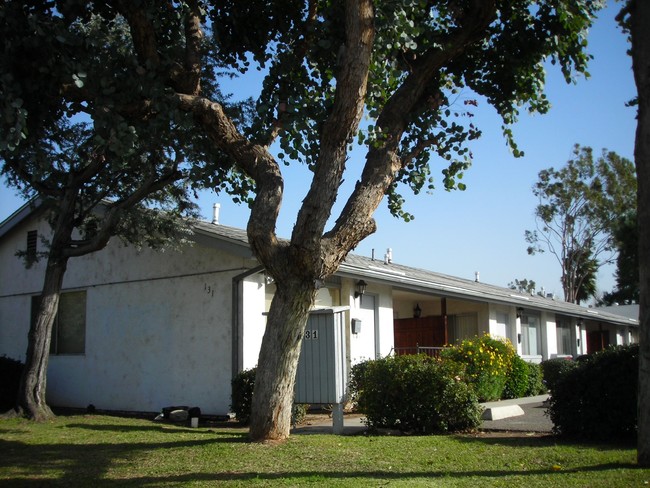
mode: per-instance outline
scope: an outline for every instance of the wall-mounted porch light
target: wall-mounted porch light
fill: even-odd
[[[521,307],[517,307],[516,312],[516,318],[521,318],[522,315],[524,311],[525,310]]]
[[[422,310],[419,305],[417,303],[413,311],[413,317],[416,318],[420,318],[421,316]]]
[[[355,299],[361,297],[365,294],[367,286],[367,283],[363,280],[359,280],[356,284],[356,290],[354,295]]]

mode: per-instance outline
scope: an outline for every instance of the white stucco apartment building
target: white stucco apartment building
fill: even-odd
[[[102,251],[69,261],[48,369],[47,398],[50,405],[82,408],[90,404],[105,410],[159,411],[164,405],[198,405],[205,414],[224,414],[230,410],[231,379],[238,371],[255,366],[274,285],[252,254],[244,230],[206,222],[195,223],[193,241],[179,250],[156,251],[125,246],[116,238]],[[512,290],[357,255],[350,255],[337,273],[319,291],[316,307],[342,307],[345,311],[346,357],[349,366],[365,359],[432,348],[485,333],[510,339],[524,359],[536,362],[558,356],[576,356],[600,350],[607,345],[637,342],[638,320],[595,309],[589,309],[538,295],[522,294]],[[37,209],[27,204],[0,224],[0,354],[24,361],[33,306],[43,284],[44,260],[27,269],[15,252],[35,246],[43,251],[41,237],[49,235],[49,228]]]

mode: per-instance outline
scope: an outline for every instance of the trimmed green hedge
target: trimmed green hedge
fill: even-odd
[[[426,434],[434,434],[470,430],[480,426],[482,410],[472,389],[465,381],[465,370],[460,364],[442,361],[423,355],[405,355],[372,360],[355,365],[352,369],[349,390],[358,410],[365,414],[367,425],[371,428],[391,428],[406,432]]]
[[[637,431],[637,397],[639,344],[633,345],[612,347],[593,355],[587,359],[576,363],[575,367],[561,375],[553,386],[549,412],[556,433],[571,437],[595,440],[635,439]]]
[[[557,382],[562,376],[576,367],[578,363],[568,358],[554,358],[542,362],[541,365],[543,371],[544,383],[549,390],[553,391]]]
[[[525,396],[534,396],[544,394],[548,391],[544,383],[543,378],[543,373],[542,366],[539,364],[526,362],[528,369],[528,387]]]

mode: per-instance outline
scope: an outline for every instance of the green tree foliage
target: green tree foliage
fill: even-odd
[[[574,267],[575,271],[574,275],[582,278],[579,282],[578,287],[575,293],[575,303],[578,304],[589,299],[591,297],[595,296],[597,289],[596,280],[597,282],[598,261],[594,259],[591,252],[568,252],[566,258],[566,268]],[[571,280],[567,277],[567,287],[571,285]]]
[[[605,293],[602,300],[605,305],[638,303],[639,299],[639,272],[638,239],[639,234],[637,223],[637,214],[635,212],[621,217],[616,225],[614,236],[617,252],[615,277],[616,279],[616,289],[609,293]]]
[[[0,8],[0,27],[3,49],[0,59],[0,154],[1,172],[7,181],[27,198],[38,197],[35,202],[44,213],[52,230],[44,257],[47,263],[40,307],[30,333],[25,367],[17,404],[18,411],[37,420],[52,415],[45,402],[45,383],[51,326],[57,311],[59,294],[68,259],[103,249],[111,237],[118,236],[126,242],[157,247],[182,237],[186,231],[187,218],[195,215],[191,189],[208,172],[208,178],[226,185],[229,170],[224,157],[216,152],[203,133],[194,131],[192,115],[182,111],[165,95],[166,82],[158,69],[145,69],[138,64],[138,52],[131,39],[126,9],[123,16],[107,4],[86,4],[82,2],[4,2]],[[159,19],[173,44],[179,44],[184,32],[171,29],[174,13],[163,9]],[[203,89],[218,101],[222,98],[211,77],[207,75]]]
[[[534,294],[536,287],[535,281],[526,279],[518,280],[520,279],[515,279],[514,282],[508,283],[508,288],[519,291],[521,293],[525,293]]]
[[[504,136],[515,154],[520,155],[510,128],[522,111],[545,113],[550,105],[544,93],[545,62],[552,61],[570,83],[587,70],[586,33],[601,2],[556,0],[380,1],[205,1],[167,2],[114,0],[109,2],[6,0],[0,8],[0,24],[5,48],[0,80],[2,120],[1,149],[17,154],[25,141],[61,126],[60,120],[93,123],[84,146],[117,166],[141,167],[161,161],[178,162],[178,171],[214,189],[229,191],[252,208],[247,228],[251,249],[277,285],[259,358],[250,432],[253,439],[284,439],[289,433],[293,385],[303,329],[319,283],[336,270],[349,251],[376,229],[372,215],[384,197],[392,213],[409,221],[413,217],[405,207],[405,192],[431,191],[434,186],[463,189],[462,175],[472,161],[468,143],[481,135],[471,115],[479,100],[484,100],[502,116]],[[311,173],[293,231],[289,242],[278,239],[275,228],[282,203],[287,166],[304,165]],[[249,105],[231,104],[221,93],[224,80],[256,78],[262,73],[262,86]],[[365,158],[350,159],[350,147],[357,142],[365,152]],[[338,195],[345,177],[357,183],[348,195]],[[336,201],[342,201],[340,214],[332,215]],[[114,178],[112,186],[121,187],[121,177]]]
[[[540,201],[535,210],[537,229],[525,233],[529,255],[549,251],[556,257],[561,269],[561,279],[565,301],[578,303],[595,293],[595,274],[602,265],[611,262],[615,246],[614,234],[618,218],[636,208],[636,174],[632,162],[604,149],[600,158],[595,159],[591,148],[575,145],[572,157],[562,169],[549,168],[540,172],[538,181],[533,188],[533,193]]]

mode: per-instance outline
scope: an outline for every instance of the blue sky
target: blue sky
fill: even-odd
[[[547,77],[547,94],[553,106],[548,114],[530,116],[524,113],[514,128],[514,135],[525,156],[517,159],[512,156],[501,133],[501,121],[491,107],[480,101],[474,122],[483,130],[483,137],[470,146],[474,158],[473,165],[464,175],[467,191],[446,192],[437,188],[432,194],[404,195],[407,199],[406,210],[415,215],[415,220],[408,223],[393,218],[382,203],[375,216],[379,230],[360,244],[354,252],[368,256],[375,250],[375,255],[381,259],[389,246],[396,262],[470,279],[479,271],[481,281],[503,286],[516,279],[532,279],[547,292],[562,296],[559,265],[551,254],[530,256],[526,253],[525,230],[535,227],[533,212],[537,202],[531,191],[540,169],[563,166],[570,157],[574,143],[591,147],[598,153],[603,147],[633,159],[635,120],[635,109],[624,106],[636,94],[626,38],[613,20],[621,4],[609,2],[608,8],[601,12],[589,36],[589,51],[594,57],[589,67],[590,79],[580,78],[576,85],[567,85],[559,70],[549,66]],[[286,178],[285,198],[277,230],[280,236],[290,236],[296,213],[308,184],[309,173],[293,168]],[[203,216],[210,220],[213,202],[221,203],[221,224],[245,228],[248,215],[247,208],[230,202],[226,196],[204,191],[198,201]],[[0,187],[0,222],[23,203],[3,181]],[[599,291],[610,291],[615,284],[612,266],[601,269],[598,279]],[[354,152],[349,163],[350,172],[360,172],[364,154]],[[339,211],[355,179],[354,175],[348,175],[337,205]],[[434,175],[441,188],[440,167],[433,167]]]

